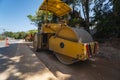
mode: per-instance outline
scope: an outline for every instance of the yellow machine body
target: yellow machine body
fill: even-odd
[[[98,44],[97,42],[93,42],[93,40],[89,33],[83,29],[73,28],[69,27],[66,23],[44,23],[46,24],[42,24],[41,29],[38,34],[35,35],[35,39],[34,40],[33,45],[35,49],[36,50],[41,49],[45,49],[50,50],[54,52],[55,52],[57,58],[63,63],[67,64],[71,64],[75,62],[80,60],[84,60],[88,59],[97,53],[98,49]],[[39,10],[44,10],[49,11],[53,13],[57,16],[60,17],[67,14],[71,11],[71,8],[66,4],[60,0],[44,0],[44,1],[40,7]]]
[[[42,32],[45,33],[49,34],[50,35],[46,37],[48,37],[48,42],[47,40],[48,44],[47,43],[48,48],[47,46],[48,49],[57,53],[64,54],[62,55],[68,56],[75,59],[84,60],[88,59],[90,56],[89,57],[87,51],[86,47],[86,44],[89,44],[91,48],[91,55],[94,55],[94,49],[97,49],[95,48],[94,47],[97,42],[91,42],[93,41],[86,43],[88,42],[84,42],[84,43],[78,39],[80,39],[78,36],[78,35],[73,29],[66,25],[56,24],[51,23],[53,24],[51,24],[43,24],[42,27]],[[53,34],[55,35],[52,35]]]
[[[51,50],[61,54],[75,59],[82,60],[87,60],[89,58],[86,48],[86,46],[84,46],[88,43],[84,44],[85,43],[79,43],[67,40],[63,39],[56,37],[58,38],[52,37],[51,37],[49,41],[49,50]],[[91,48],[92,52],[95,51],[94,50],[94,47],[95,43],[91,42],[90,44]],[[61,47],[62,43],[64,45],[65,46]],[[92,53],[92,55],[92,56],[95,54]]]
[[[87,59],[87,55],[84,54],[84,45],[83,44],[71,41],[60,38],[56,37],[58,38],[52,37],[51,37],[49,41],[49,49],[56,52],[70,57],[73,58],[82,60]],[[62,46],[63,44],[63,48]]]
[[[44,0],[42,4],[39,8],[39,10],[46,10],[51,12],[55,14],[55,15],[61,17],[59,16],[64,16],[64,15],[69,13],[72,9],[66,4],[60,0]]]

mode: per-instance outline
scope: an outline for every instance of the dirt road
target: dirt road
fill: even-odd
[[[48,69],[36,56],[28,47],[29,46],[27,46],[23,44],[12,44],[8,47],[4,47],[0,48],[0,80],[57,80],[57,79]]]
[[[83,62],[79,62],[69,66],[64,65],[58,61],[54,55],[49,51],[34,52],[32,48],[33,47],[28,44],[27,43],[28,47],[24,44],[12,44],[8,47],[4,47],[0,48],[0,80],[120,80],[120,62],[113,61],[107,60],[107,59],[100,56],[97,56],[88,61]]]
[[[79,62],[74,64],[70,66],[67,66],[60,63],[53,54],[50,54],[53,52],[46,51],[48,52],[44,51],[40,51],[42,52],[37,52],[36,54],[38,57],[49,69],[59,80],[120,80],[120,63],[118,62],[112,62],[104,58],[97,56],[96,57],[91,59],[91,60],[83,62]]]

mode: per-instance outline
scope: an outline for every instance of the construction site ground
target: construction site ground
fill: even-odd
[[[48,68],[59,80],[119,80],[120,78],[119,73],[120,75],[120,53],[119,46],[120,48],[119,40],[115,40],[117,39],[113,40],[110,40],[109,42],[109,40],[103,43],[98,44],[100,45],[100,49],[99,54],[98,54],[94,57],[89,60],[85,61],[81,61],[69,66],[67,66],[59,62],[53,53],[54,52],[46,51],[34,52],[33,48],[31,46],[31,50],[35,53],[36,53],[37,56]],[[30,46],[29,44],[28,46]]]
[[[12,44],[9,46],[0,48],[0,80],[120,80],[120,52],[119,48],[113,47],[110,45],[104,44],[100,44],[100,54],[97,55],[89,60],[85,61],[81,61],[69,66],[63,64],[59,62],[55,56],[52,52],[53,51],[44,51],[36,52],[33,50],[32,43],[15,43],[17,44]]]

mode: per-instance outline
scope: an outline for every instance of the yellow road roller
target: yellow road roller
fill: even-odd
[[[72,64],[79,61],[83,61],[88,59],[93,56],[98,52],[98,43],[94,41],[93,40],[91,36],[87,31],[82,28],[73,28],[68,26],[65,22],[63,23],[49,23],[45,22],[47,23],[42,24],[41,29],[38,29],[38,33],[34,36],[33,46],[36,51],[40,49],[40,50],[43,49],[53,51],[56,56],[61,63],[68,65]],[[63,16],[67,14],[71,11],[71,8],[65,3],[60,0],[44,0],[42,4],[39,8],[39,10],[43,10],[52,12],[53,13],[57,16],[59,17]]]

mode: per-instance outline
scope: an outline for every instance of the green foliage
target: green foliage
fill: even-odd
[[[4,32],[4,36],[5,36],[17,39],[25,39],[26,37],[26,36],[30,35],[34,36],[35,33],[37,33],[37,30],[30,30],[27,32],[22,32],[24,31],[20,32],[7,32],[9,31]]]
[[[41,26],[42,23],[47,22],[54,22],[52,23],[56,22],[55,23],[58,21],[58,17],[56,16],[52,13],[51,14],[48,10],[47,12],[43,10],[39,10],[41,11],[37,11],[35,15],[31,16],[33,15],[28,15],[27,17],[29,18],[33,25],[34,24],[37,26]],[[74,11],[70,14],[71,18],[72,19],[67,20],[69,19],[66,19],[70,26],[75,27],[76,24],[83,25],[80,23],[86,24],[84,19],[81,18],[79,11],[75,10],[72,10]],[[80,0],[65,0],[68,2],[65,2],[71,5],[71,4],[75,7],[73,8],[77,8],[74,6],[79,6],[77,5],[81,6],[78,4],[82,1]],[[66,16],[65,14],[64,19]],[[47,14],[47,19],[46,17]],[[86,26],[85,24],[84,26]]]
[[[120,36],[120,15],[119,15],[120,13],[118,9],[119,7],[120,9],[120,6],[117,5],[118,3],[114,3],[110,0],[107,2],[103,0],[103,2],[99,1],[101,0],[96,0],[95,5],[94,12],[95,10],[94,22],[97,22],[96,26],[97,32],[94,36],[98,38],[105,38],[116,37],[120,37],[119,34]],[[115,0],[118,1],[120,2],[120,0]],[[116,4],[117,6],[116,8]]]
[[[16,34],[19,34],[19,38],[18,36],[19,39],[24,39],[26,37],[26,33],[24,32],[19,32]]]
[[[0,36],[0,40],[4,40],[5,39],[5,35],[4,37],[1,33]]]
[[[5,33],[4,31],[4,35],[9,37],[13,37],[13,32],[10,32],[6,31]]]
[[[76,16],[74,14],[76,11],[79,12],[79,16],[78,18],[77,16],[78,20],[77,18],[77,22],[81,23],[83,23],[79,25],[82,25],[83,28],[84,26],[87,31],[89,31],[90,20],[89,22],[90,18],[90,15],[89,15],[92,9],[90,6],[93,4],[93,0],[62,0],[65,1],[67,4],[72,5],[73,11],[73,15]],[[75,18],[72,17],[73,20],[71,20],[69,21],[73,21],[73,22],[75,26],[75,22],[76,24]],[[82,17],[84,19],[79,19],[80,15],[81,17],[80,13],[81,14],[85,15]]]
[[[17,33],[15,33],[11,36],[16,39],[20,39],[18,31]],[[8,37],[10,37],[9,35]]]
[[[5,36],[17,39],[24,39],[26,35],[26,33],[24,32],[14,32],[16,33],[6,31],[5,33],[4,31],[4,34]]]
[[[38,32],[38,30],[30,30],[25,34],[27,34],[25,38],[25,41],[33,41],[34,37],[34,34]]]
[[[97,31],[94,36],[97,38],[105,38],[116,37],[120,37],[120,12],[119,8],[120,10],[120,4],[119,6],[120,0],[61,0],[63,1],[70,5],[71,6],[73,11],[69,14],[70,18],[69,17],[68,23],[70,26],[75,27],[77,23],[77,27],[78,25],[86,28],[86,30],[88,30],[91,23],[97,30]],[[47,20],[49,20],[49,22],[57,22],[57,17],[53,14],[49,12],[41,11],[40,11],[35,14],[37,15],[31,16],[33,15],[28,15],[28,17],[32,22],[38,26],[39,26],[46,21],[46,17],[45,16],[47,12],[48,16]],[[90,14],[91,12],[94,13],[92,16]],[[85,15],[81,17],[81,14]],[[95,7],[90,7],[93,6]]]
[[[27,16],[32,23],[33,24],[37,26],[41,26],[41,24],[48,21],[49,22],[53,21],[52,20],[52,18],[53,14],[47,11],[48,12],[41,10],[37,12],[36,13],[34,16],[30,15]],[[48,17],[45,16],[46,14],[47,16]]]
[[[29,30],[27,33],[27,35],[33,35],[39,31],[37,30]]]

